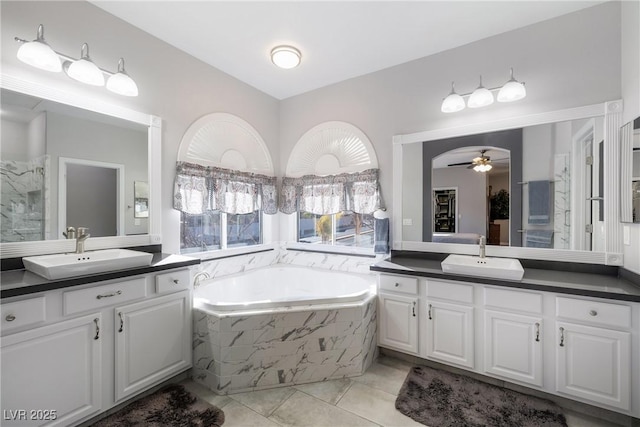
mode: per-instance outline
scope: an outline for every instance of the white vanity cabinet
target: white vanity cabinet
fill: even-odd
[[[412,277],[388,275],[379,275],[378,311],[380,331],[378,341],[381,346],[392,348],[417,355],[419,351],[418,342],[418,321],[419,317],[418,280]]]
[[[117,401],[129,397],[146,388],[191,366],[190,319],[190,291],[183,291],[177,293],[115,308],[115,329],[116,333],[115,346],[115,397]]]
[[[3,337],[0,345],[2,378],[1,382],[3,426],[47,425],[56,426],[67,426],[98,412],[102,407],[102,371],[101,362],[103,339],[101,334],[102,320],[100,312]]]
[[[474,318],[473,295],[474,289],[473,285],[428,279],[426,289],[426,304],[427,308],[426,325],[426,356],[431,359],[473,369],[475,364],[474,355]]]
[[[15,297],[2,304],[4,320],[8,315],[12,325],[22,318],[22,326],[7,330],[3,325],[0,353],[2,368],[2,425],[13,425],[15,417],[15,425],[76,425],[191,367],[191,310],[190,269],[178,269],[54,290],[33,296]]]
[[[380,324],[379,345],[478,373],[640,418],[640,303],[629,302],[518,288],[422,277],[394,275],[383,273],[379,278]],[[419,309],[413,318],[413,307],[416,302]]]
[[[543,383],[543,341],[542,294],[538,293],[492,287],[484,287],[484,372],[493,375],[531,385],[541,387]]]
[[[630,409],[631,389],[630,377],[632,372],[631,359],[631,306],[624,304],[616,304],[588,299],[556,297],[556,313],[558,320],[556,324],[556,386],[559,393],[565,394],[626,410]]]

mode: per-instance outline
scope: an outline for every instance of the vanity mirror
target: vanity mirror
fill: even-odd
[[[2,114],[2,201],[1,246],[3,258],[68,251],[63,232],[69,227],[89,227],[91,235],[91,248],[97,249],[143,245],[160,243],[159,173],[160,145],[160,119],[152,116],[29,82],[3,75],[1,92]],[[134,182],[149,182],[148,201],[148,217],[135,216]]]
[[[611,141],[618,136],[612,129],[620,119],[621,103],[617,101],[609,103],[529,116],[394,137],[394,202],[393,221],[394,249],[452,253],[476,254],[479,236],[487,236],[487,251],[489,255],[599,263],[619,265],[622,261],[616,212],[611,205],[617,205],[617,141]],[[441,195],[443,189],[455,189],[455,202]]]
[[[640,116],[634,120],[622,126],[620,135],[621,141],[621,150],[620,185],[621,208],[620,217],[622,222],[640,223]]]

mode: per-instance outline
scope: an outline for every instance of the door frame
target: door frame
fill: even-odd
[[[124,213],[123,215],[125,187],[124,186],[124,165],[112,163],[64,157],[59,157],[58,198],[58,238],[64,238],[62,232],[66,230],[67,208],[66,210],[67,192],[67,165],[71,164],[98,167],[116,170],[116,177],[117,181],[116,186],[116,225],[117,227],[116,236],[123,236],[125,228],[124,223]]]

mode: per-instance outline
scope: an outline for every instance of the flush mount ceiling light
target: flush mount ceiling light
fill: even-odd
[[[109,76],[106,87],[112,92],[126,96],[138,96],[138,86],[124,70],[124,61],[121,57],[118,66],[118,71],[114,73],[100,68],[89,58],[89,47],[85,42],[82,46],[80,59],[76,59],[52,49],[44,40],[44,26],[39,24],[36,40],[31,42],[14,36],[15,41],[22,43],[17,53],[18,59],[27,64],[46,71],[59,72],[63,70],[69,77],[77,81],[90,85],[105,86],[105,75]]]
[[[517,81],[513,75],[513,67],[510,70],[510,79],[501,87],[485,88],[482,83],[482,76],[480,76],[480,82],[478,87],[471,93],[461,94],[457,94],[454,89],[454,84],[452,81],[452,90],[448,96],[443,101],[441,107],[441,111],[445,113],[450,113],[460,111],[465,108],[464,98],[468,97],[466,106],[470,108],[478,108],[490,105],[494,102],[494,97],[493,92],[499,91],[497,97],[498,102],[511,102],[523,99],[526,95],[526,90],[523,82]]]
[[[301,61],[301,54],[299,50],[291,46],[283,45],[275,47],[271,51],[271,59],[274,64],[279,67],[285,69],[289,69],[297,67]]]

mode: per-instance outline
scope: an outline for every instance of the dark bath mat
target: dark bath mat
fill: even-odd
[[[421,366],[412,368],[407,377],[398,395],[395,406],[400,412],[421,423],[431,427],[477,427],[492,426],[509,427],[568,426],[560,408],[552,402],[488,384],[460,375]]]
[[[222,410],[199,399],[186,390],[182,385],[175,384],[162,389],[153,394],[143,398],[128,405],[117,412],[93,424],[94,427],[130,427],[134,426],[155,427],[182,426],[187,427],[220,427],[224,422],[224,414]]]

